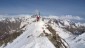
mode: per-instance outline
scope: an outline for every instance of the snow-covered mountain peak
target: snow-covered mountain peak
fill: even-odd
[[[84,48],[85,46],[85,44],[82,42],[84,42],[85,28],[85,23],[81,24],[83,23],[77,23],[73,20],[72,19],[72,18],[76,20],[77,19],[72,16],[71,15],[71,19],[70,16],[62,17],[57,16],[53,16],[45,17],[47,16],[42,16],[39,21],[35,20],[37,19],[36,16],[29,16],[31,17],[25,16],[26,17],[22,16],[23,17],[18,16],[20,17],[0,17],[0,25],[2,25],[0,31],[2,31],[0,35],[1,45],[0,43],[1,47],[0,48]],[[80,21],[82,18],[81,18],[77,16],[77,17]],[[12,38],[14,39],[9,39]],[[3,31],[4,30],[6,31]],[[8,42],[5,42],[6,41]]]

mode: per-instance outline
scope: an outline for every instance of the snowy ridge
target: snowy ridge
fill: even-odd
[[[77,23],[72,21],[75,20],[80,20],[84,19],[77,16],[76,15],[76,19],[74,16],[67,15],[69,16],[64,17],[52,16],[47,17],[45,16],[41,17],[41,18],[39,22],[36,22],[36,18],[34,17],[26,17],[28,16],[24,17],[18,17],[18,18],[19,19],[21,20],[20,28],[23,28],[21,27],[25,26],[23,29],[25,30],[22,34],[15,39],[14,39],[12,43],[8,43],[5,47],[3,47],[3,44],[0,48],[57,48],[56,47],[53,43],[48,37],[47,35],[46,37],[46,33],[48,35],[52,35],[52,33],[48,30],[46,25],[48,25],[49,24],[55,31],[56,36],[58,34],[61,39],[62,37],[61,41],[62,39],[62,43],[64,43],[67,47],[68,48],[85,48],[85,42],[84,44],[85,40],[84,38],[85,34],[84,27],[85,27],[85,23],[81,24],[83,23]],[[13,18],[10,18],[6,17],[12,22],[16,20],[17,20],[17,17],[15,18],[11,17]],[[6,19],[1,17],[0,21],[5,20],[3,19]],[[45,33],[43,33],[43,30],[45,30]]]
[[[42,24],[42,21],[40,24],[38,21],[38,24],[36,23],[31,24],[27,29],[24,33],[23,31],[23,34],[18,37],[18,38],[13,41],[14,42],[9,44],[5,47],[3,48],[55,48],[49,40],[45,37],[38,37],[42,31],[37,31],[41,28]],[[39,27],[39,25],[40,25],[40,26]],[[36,27],[37,27],[37,28],[36,29]],[[38,32],[38,33],[37,34],[37,32]],[[39,32],[40,32],[40,33],[39,34]],[[42,42],[42,40],[43,40],[43,41]]]

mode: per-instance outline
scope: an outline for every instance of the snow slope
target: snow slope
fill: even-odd
[[[70,32],[62,28],[56,24],[55,23],[53,24],[49,24],[51,25],[53,29],[55,29],[57,34],[67,42],[70,48],[85,48],[85,33],[83,33],[79,35],[75,36],[77,35],[74,35]],[[68,24],[69,24],[69,22],[65,23]],[[83,26],[83,25],[82,24],[82,26]]]
[[[47,37],[43,36],[45,37],[37,37],[42,33],[42,29],[44,22],[40,21],[38,22],[33,23],[29,26],[28,24],[28,27],[26,31],[24,32],[22,33],[24,34],[22,34],[18,37],[11,43],[10,43],[6,46],[3,48],[55,48],[53,44],[49,41]]]

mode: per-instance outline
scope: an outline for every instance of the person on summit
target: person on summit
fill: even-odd
[[[37,16],[37,21],[41,20],[40,19],[40,16]]]

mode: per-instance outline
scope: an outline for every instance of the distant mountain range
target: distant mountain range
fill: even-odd
[[[40,21],[36,21],[36,16],[26,16],[28,15],[24,16],[24,15],[22,16],[18,15],[20,16],[15,17],[17,16],[14,17],[10,16],[12,17],[8,16],[10,17],[5,17],[1,16],[0,19],[0,46],[1,46],[0,48],[85,48],[85,24],[84,22],[80,22],[83,21],[83,18],[81,18],[77,16],[69,16],[71,15],[65,16],[41,16]]]

